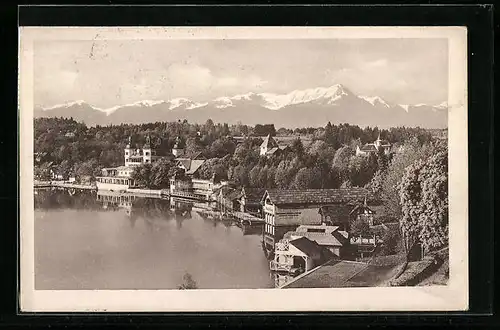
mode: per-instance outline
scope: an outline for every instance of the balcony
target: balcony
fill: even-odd
[[[269,262],[269,266],[271,271],[275,271],[290,272],[292,269],[292,265],[287,264],[283,264],[279,263],[274,260],[272,260]]]

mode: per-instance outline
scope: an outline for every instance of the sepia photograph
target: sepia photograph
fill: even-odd
[[[407,310],[467,310],[467,266],[467,169],[467,110],[466,29],[461,27],[251,28],[147,28],[33,27],[20,29],[20,74],[21,308],[27,311],[152,311]]]

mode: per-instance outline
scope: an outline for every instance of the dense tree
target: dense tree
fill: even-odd
[[[145,163],[139,165],[135,167],[133,172],[132,173],[131,178],[135,181],[137,185],[145,187],[149,187],[153,186],[152,168],[152,164],[150,163]]]
[[[274,124],[264,124],[266,125],[257,124],[254,128],[254,135],[259,136],[266,136],[270,134],[271,136],[275,136],[276,134],[276,132]]]
[[[228,178],[236,183],[248,184],[250,171],[258,165],[258,171],[254,171],[253,184],[266,187],[290,188],[295,182],[306,182],[308,177],[321,177],[320,184],[313,180],[305,186],[325,188],[336,188],[340,186],[362,186],[368,181],[373,189],[379,181],[378,189],[388,204],[400,209],[399,194],[396,188],[400,181],[405,167],[417,159],[430,154],[429,131],[416,128],[392,128],[388,130],[367,127],[363,129],[357,126],[346,124],[334,125],[328,122],[325,127],[305,127],[292,130],[284,128],[279,130],[279,135],[296,135],[290,151],[269,157],[260,157],[258,147],[262,142],[262,136],[277,134],[273,124],[250,126],[240,124],[236,125],[216,124],[211,120],[202,125],[189,123],[185,121],[152,123],[136,125],[129,124],[88,127],[71,119],[55,118],[37,118],[34,125],[35,159],[35,172],[40,178],[52,167],[78,176],[99,175],[101,167],[115,167],[123,164],[123,149],[131,136],[133,147],[141,148],[148,136],[159,154],[169,153],[177,137],[184,141],[187,157],[192,156],[199,151],[209,160],[210,169],[200,169],[201,176],[210,178],[215,172],[220,179]],[[372,158],[366,163],[354,156],[354,145],[373,141],[379,135],[383,138],[404,148],[392,159],[379,154],[374,163]],[[141,181],[158,186],[163,179],[145,178]],[[232,136],[244,135],[248,138],[236,146]],[[305,149],[301,139],[313,138],[313,143]],[[160,177],[164,178],[168,171],[168,164],[166,170],[162,170]],[[302,171],[297,181],[297,174],[300,169],[307,169]],[[213,158],[221,160],[211,162]]]
[[[177,289],[181,290],[198,289],[197,283],[196,282],[193,278],[191,274],[187,273],[185,273],[183,277],[183,283],[177,287],[179,288]]]
[[[198,136],[194,137],[190,137],[186,140],[185,147],[185,152],[188,157],[191,156],[191,157],[202,151],[203,147],[200,142],[200,140]]]
[[[165,159],[160,159],[154,163],[151,167],[151,179],[150,181],[151,187],[158,188],[165,188],[169,187],[170,182],[170,178],[173,174],[172,170],[175,166],[175,163],[173,161]]]
[[[336,171],[342,182],[349,180],[349,161],[352,156],[354,156],[354,152],[349,146],[344,146],[336,151],[333,160],[332,165],[332,169]]]
[[[254,166],[249,173],[249,183],[251,187],[262,187],[263,185],[263,183],[260,179],[260,172],[262,168],[261,166],[257,165],[258,166]]]
[[[400,193],[402,209],[402,213],[401,224],[407,251],[410,251],[416,242],[421,242],[426,251],[432,250],[447,245],[448,233],[448,186],[447,153],[442,151],[431,157],[426,161],[420,160],[409,166],[404,173],[400,187]]]

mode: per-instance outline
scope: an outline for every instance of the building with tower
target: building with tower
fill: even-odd
[[[358,145],[356,148],[356,156],[368,156],[371,154],[378,154],[379,150],[383,151],[386,155],[389,155],[391,150],[392,145],[388,141],[380,139],[380,132],[377,139],[377,140],[372,143],[368,143],[360,147]]]
[[[102,176],[96,178],[96,182],[98,189],[111,190],[125,190],[137,186],[131,177],[135,167],[141,164],[152,163],[169,156],[168,155],[162,156],[157,154],[156,150],[152,148],[150,136],[146,136],[146,141],[144,145],[134,145],[130,136],[128,142],[124,150],[124,165],[122,166],[111,168],[106,168],[102,169]]]
[[[184,151],[185,151],[182,145],[182,143],[180,137],[177,137],[176,141],[172,149],[172,154],[176,157],[178,158],[184,155]]]
[[[260,156],[264,156],[269,157],[275,155],[280,152],[288,148],[288,146],[284,145],[279,145],[273,137],[269,134],[264,139],[264,140],[260,146]]]

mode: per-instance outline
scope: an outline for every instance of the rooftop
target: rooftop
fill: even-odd
[[[247,202],[250,202],[259,203],[262,199],[267,189],[263,188],[243,188],[242,192],[247,200]]]
[[[281,287],[284,288],[332,288],[355,287],[367,287],[382,286],[395,275],[397,265],[381,266],[370,265],[365,263],[341,260],[332,260],[310,271],[299,276],[290,282]]]
[[[374,144],[366,144],[360,147],[361,152],[362,151],[377,151],[377,149]]]
[[[269,133],[269,135],[265,137],[263,143],[262,141],[261,147],[265,147],[270,148],[278,147],[278,145],[277,143],[271,135]]]
[[[308,240],[316,242],[319,246],[335,246],[340,247],[345,245],[349,243],[349,240],[345,237],[338,231],[331,233],[306,232],[305,232],[298,231],[294,232],[287,232],[284,236],[284,238],[293,239],[298,237],[303,237],[308,239]]]
[[[362,188],[342,188],[338,189],[316,189],[294,190],[285,190],[271,189],[266,191],[272,203],[277,205],[286,204],[338,204],[362,201],[366,198],[368,202],[376,199],[372,191]]]
[[[290,244],[294,246],[305,254],[310,256],[313,255],[321,255],[322,251],[321,247],[315,242],[305,237],[301,237],[301,238],[294,239],[289,241],[289,245]]]

